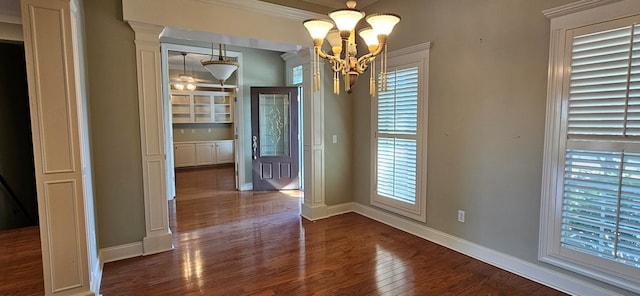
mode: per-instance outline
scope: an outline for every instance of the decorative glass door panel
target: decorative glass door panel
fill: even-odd
[[[270,156],[281,157],[290,156],[289,127],[290,98],[288,94],[261,94],[259,99],[260,101],[259,112],[260,140],[260,146],[261,156]]]

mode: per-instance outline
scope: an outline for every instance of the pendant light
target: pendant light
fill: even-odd
[[[213,76],[217,81],[219,81],[221,86],[223,86],[225,82],[239,67],[239,63],[225,59],[226,53],[226,46],[222,44],[219,44],[219,49],[218,60],[214,60],[213,43],[212,44],[212,51],[210,60],[201,62],[202,66],[206,68]]]
[[[187,74],[186,71],[186,57],[187,53],[185,52],[180,52],[183,57],[183,73],[178,76],[179,83],[175,83],[174,86],[177,90],[183,90],[188,89],[186,90],[192,91],[196,89],[195,80],[192,76]]]

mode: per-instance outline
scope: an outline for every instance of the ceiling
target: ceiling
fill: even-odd
[[[0,22],[19,24],[21,23],[20,0],[0,0]],[[319,5],[327,7],[332,9],[341,8],[345,7],[346,0],[302,0],[302,1]],[[358,8],[362,9],[367,6],[378,1],[379,0],[358,0]]]
[[[183,57],[180,51],[168,51],[168,61],[170,80],[175,80],[179,74],[187,74],[195,78],[197,82],[208,83],[213,83],[215,80],[211,74],[201,65],[201,61],[210,60],[212,55],[207,55],[195,53],[187,53],[185,57],[185,62],[183,67]],[[216,55],[213,59],[217,59]]]
[[[346,4],[346,0],[304,0],[302,1],[320,5],[332,8],[342,8],[346,7],[345,2]],[[377,2],[377,0],[359,0],[361,1],[357,1],[357,8],[363,8],[375,2]]]
[[[0,22],[19,24],[21,23],[20,0],[0,0]]]
[[[167,28],[162,36],[176,39],[195,40],[214,40],[227,44],[244,47],[255,48],[284,52],[293,52],[302,49],[294,46],[258,40],[252,40],[241,38],[235,38],[213,33],[197,32],[172,28]],[[17,24],[21,24],[20,0],[0,0],[0,22]],[[189,53],[186,58],[186,69],[187,73],[200,72],[207,72],[199,63],[203,60],[209,60],[211,55],[205,55]],[[345,7],[346,0],[300,0],[302,1],[326,7],[330,10]],[[169,66],[171,70],[183,72],[183,68],[182,55],[178,52],[172,52],[169,56]],[[358,8],[362,8],[377,1],[378,0],[358,0]],[[287,2],[274,0],[273,2]]]

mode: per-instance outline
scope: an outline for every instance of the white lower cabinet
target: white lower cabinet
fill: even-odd
[[[217,163],[233,163],[235,158],[234,155],[233,142],[234,141],[231,140],[227,141],[217,141],[216,144],[216,153]]]
[[[195,145],[190,143],[183,144],[179,144],[175,143],[174,146],[174,167],[183,167],[192,166],[196,165],[196,160]]]
[[[206,165],[231,163],[235,163],[233,140],[218,140],[216,141],[184,142],[174,143],[174,167],[186,167]]]

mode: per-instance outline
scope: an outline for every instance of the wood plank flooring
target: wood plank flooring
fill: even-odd
[[[176,174],[177,196],[175,201],[170,202],[170,221],[175,247],[174,251],[108,263],[104,267],[101,293],[105,296],[150,295],[438,295],[564,295],[559,292],[356,214],[345,214],[312,223],[300,218],[300,193],[296,191],[286,192],[240,192],[234,191],[233,167],[215,167],[180,171]]]
[[[0,231],[0,295],[7,296],[39,296],[44,295],[44,285],[42,265],[41,247],[39,233],[39,227],[33,226],[31,227]]]

